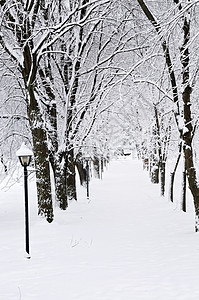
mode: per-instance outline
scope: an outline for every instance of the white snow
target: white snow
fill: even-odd
[[[26,259],[24,255],[24,218],[23,181],[6,192],[0,191],[1,202],[0,217],[0,239],[1,243],[0,252],[0,300],[100,300],[196,300],[199,296],[198,276],[199,264],[199,234],[194,232],[194,215],[191,206],[186,214],[178,210],[164,198],[159,196],[159,186],[150,183],[147,172],[142,170],[141,162],[127,159],[112,162],[104,174],[103,180],[93,179],[90,185],[91,200],[86,200],[86,192],[83,188],[79,188],[79,201],[70,203],[70,207],[65,213],[55,209],[55,220],[52,224],[48,224],[42,219],[37,216],[35,184],[33,180],[29,185],[30,217],[30,235],[31,259]]]
[[[178,124],[179,129],[183,129],[184,127],[184,120],[182,116],[177,116]]]
[[[16,155],[19,156],[33,156],[33,154],[32,150],[29,149],[24,142],[23,142],[20,148],[17,150]]]

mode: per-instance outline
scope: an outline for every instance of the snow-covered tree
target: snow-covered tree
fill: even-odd
[[[196,128],[196,124],[198,116],[194,116],[192,108],[193,107],[194,99],[198,92],[195,84],[198,73],[198,57],[196,53],[197,44],[198,30],[195,12],[198,10],[198,1],[183,1],[177,0],[165,2],[165,9],[168,4],[170,9],[164,10],[162,5],[154,7],[152,2],[149,5],[148,1],[137,0],[143,12],[154,28],[157,34],[164,56],[171,88],[172,88],[172,96],[175,107],[173,110],[180,138],[182,142],[182,146],[185,159],[185,163],[189,187],[193,196],[196,216],[196,223],[195,228],[197,232],[199,229],[199,195],[198,182],[194,157],[193,140]]]
[[[21,89],[21,102],[25,107],[26,118],[30,129],[36,170],[39,214],[44,215],[50,223],[53,219],[52,191],[50,173],[50,166],[52,167],[56,198],[61,209],[66,209],[69,199],[76,199],[75,174],[75,166],[86,145],[86,141],[91,132],[95,122],[108,107],[113,100],[109,99],[110,89],[115,85],[122,69],[122,64],[134,45],[129,20],[132,16],[131,11],[126,7],[126,3],[104,0],[53,1],[43,0],[36,0],[30,1],[26,0],[14,1],[1,0],[0,4],[1,10],[0,18],[1,22],[0,41],[1,49],[8,58],[10,65],[16,66],[13,74]]]

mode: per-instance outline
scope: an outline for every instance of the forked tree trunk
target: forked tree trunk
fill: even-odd
[[[36,176],[37,191],[38,203],[38,214],[45,217],[48,222],[53,222],[53,209],[51,188],[50,171],[49,159],[48,144],[47,134],[39,104],[35,96],[36,74],[37,70],[36,59],[35,55],[31,55],[31,51],[27,42],[27,44],[24,48],[23,56],[24,54],[24,68],[22,69],[22,73],[27,93],[28,93],[29,97],[27,100],[27,112],[29,120],[33,143],[33,148],[35,163],[36,171],[37,169]]]
[[[37,171],[36,174],[37,193],[38,201],[38,214],[45,217],[48,222],[53,222],[53,209],[51,188],[50,171],[48,149],[47,136],[45,128],[44,129],[42,118],[38,104],[34,96],[34,92],[31,88],[29,91],[30,100],[30,104],[28,110],[28,114],[30,122],[30,126],[32,134],[35,165]]]

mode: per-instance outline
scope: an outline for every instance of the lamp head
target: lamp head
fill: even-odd
[[[33,152],[24,144],[26,143],[22,143],[21,147],[20,148],[16,153],[16,154],[19,158],[21,164],[23,167],[27,166],[25,167],[29,166],[31,159],[33,155]]]

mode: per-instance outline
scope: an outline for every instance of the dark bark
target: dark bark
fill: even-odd
[[[74,154],[74,150],[72,149],[68,152],[67,161],[67,196],[68,200],[77,200],[76,183],[75,163]]]
[[[29,90],[30,102],[28,112],[30,123],[31,130],[32,134],[35,165],[37,171],[36,174],[37,191],[38,199],[38,214],[45,216],[48,222],[53,222],[53,213],[52,196],[51,189],[50,172],[48,151],[47,136],[46,131],[43,126],[42,118],[38,104],[34,96],[34,93],[31,87]]]
[[[105,158],[101,157],[101,167],[100,165],[101,169],[101,178],[102,180],[102,175],[104,171],[104,159]]]
[[[94,176],[99,179],[100,179],[100,159],[99,161],[98,157],[95,156],[93,160],[93,166]]]
[[[154,105],[155,116],[156,126],[156,135],[158,152],[159,162],[160,181],[160,186],[161,196],[164,196],[165,191],[166,177],[166,168],[167,150],[167,144],[168,144],[170,139],[169,136],[169,125],[168,127],[165,133],[165,134],[164,138],[161,138],[161,131],[159,117],[158,110],[156,105]]]
[[[151,142],[151,147],[150,164],[150,174],[151,182],[155,184],[158,184],[159,182],[159,162],[158,155],[157,138],[157,131],[156,124],[153,128]]]
[[[169,198],[169,199],[172,203],[174,199],[173,200],[174,188],[174,181],[178,165],[179,165],[180,158],[182,153],[182,142],[180,142],[179,147],[179,151],[177,159],[173,170],[170,174],[170,183]]]
[[[172,203],[174,201],[173,197],[174,193],[174,184],[175,174],[176,173],[172,172],[170,174],[170,184],[169,195],[169,199]]]
[[[56,98],[53,89],[54,82],[53,81],[53,76],[50,61],[50,57],[46,57],[45,66],[44,70],[40,68],[39,73],[42,84],[44,91],[42,96],[47,99],[45,106],[47,113],[47,120],[48,128],[47,128],[49,144],[50,145],[49,150],[49,155],[54,177],[55,191],[55,196],[60,208],[64,210],[68,207],[67,198],[67,184],[66,177],[67,179],[66,164],[66,152],[58,152],[58,140],[57,111]]]
[[[28,94],[27,104],[28,110],[28,116],[32,135],[34,156],[36,171],[37,169],[36,176],[37,189],[38,201],[38,214],[44,216],[48,222],[53,222],[53,209],[51,187],[50,172],[49,159],[48,146],[47,135],[39,105],[36,98],[34,89],[36,84],[36,71],[37,73],[36,57],[30,55],[31,51],[28,45],[24,48],[24,67],[22,70],[25,86],[27,90]]]
[[[66,163],[65,166],[61,168],[59,162],[59,166],[58,164],[54,173],[55,177],[55,189],[56,201],[58,202],[59,206],[62,210],[65,210],[68,206],[67,188],[67,180]]]
[[[184,164],[183,177],[183,184],[182,193],[183,191],[182,196],[182,209],[185,213],[186,211],[186,185],[187,187],[186,180],[186,168]]]
[[[80,160],[76,160],[75,164],[78,171],[80,182],[80,183],[82,186],[86,185],[86,170],[83,164]]]
[[[8,172],[8,168],[4,160],[4,157],[2,153],[1,158],[1,160],[0,160],[3,165],[4,168],[4,172],[7,173]]]
[[[195,202],[195,231],[198,232],[199,232],[199,207],[198,202]]]
[[[148,172],[149,170],[149,159],[147,158],[143,158],[143,168],[145,171],[145,168]]]
[[[166,164],[164,161],[160,163],[160,180],[161,192],[161,196],[164,196],[165,192],[166,175]]]
[[[192,146],[193,134],[193,130],[191,110],[191,95],[192,89],[189,84],[189,50],[188,45],[190,37],[190,21],[185,17],[183,18],[184,22],[183,24],[184,40],[183,45],[181,49],[181,58],[183,77],[183,81],[182,83],[185,88],[184,89],[182,96],[184,111],[184,116],[185,128],[182,136],[184,143],[183,148],[185,159],[185,164],[186,168],[189,187],[193,196],[196,216],[195,231],[199,231],[198,217],[199,199],[199,187],[198,189],[196,170],[194,163],[194,155]]]
[[[151,177],[151,182],[155,184],[158,184],[159,182],[159,166],[155,165],[153,165],[151,171],[150,175]]]

